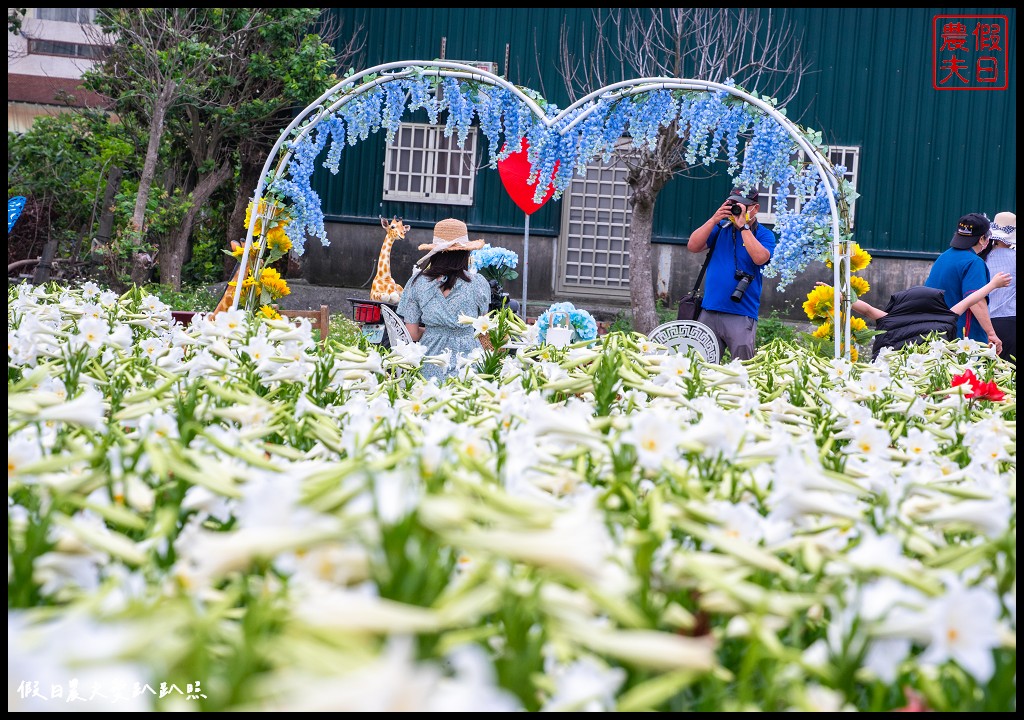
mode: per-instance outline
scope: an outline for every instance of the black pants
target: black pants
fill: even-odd
[[[1000,355],[1000,357],[1014,363],[1017,357],[1016,342],[1016,317],[995,317],[991,319],[996,334],[1002,342],[1003,346],[1003,351]]]

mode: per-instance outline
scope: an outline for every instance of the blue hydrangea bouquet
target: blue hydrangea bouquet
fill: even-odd
[[[596,339],[598,332],[597,323],[593,316],[585,310],[576,308],[571,302],[554,303],[543,313],[537,318],[538,336],[541,343],[547,342],[548,331],[553,327],[564,327],[567,321],[572,330],[573,342],[588,341]]]
[[[515,269],[518,265],[518,255],[514,252],[504,248],[491,246],[487,243],[481,248],[472,252],[470,258],[471,268],[487,279],[500,283],[509,280],[513,280],[518,277],[518,273]]]

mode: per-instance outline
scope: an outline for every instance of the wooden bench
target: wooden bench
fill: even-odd
[[[322,347],[326,348],[330,329],[330,319],[329,306],[325,305],[321,305],[319,310],[278,310],[279,314],[284,318],[306,318],[310,320],[313,328],[319,330],[320,336],[320,343]]]

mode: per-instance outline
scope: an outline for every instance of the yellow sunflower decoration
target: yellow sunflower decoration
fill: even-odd
[[[849,247],[850,257],[850,266],[851,272],[858,272],[868,267],[872,260],[872,256],[865,250],[856,243],[852,242]],[[832,268],[832,258],[826,258],[825,263],[828,268]]]
[[[858,272],[865,269],[872,262],[872,257],[868,252],[864,250],[856,243],[851,243],[851,259],[850,264],[851,272]]]
[[[259,285],[262,291],[269,293],[270,297],[275,300],[290,294],[290,289],[287,284],[278,271],[272,268],[264,268],[260,274]]]
[[[834,340],[833,313],[834,290],[830,285],[821,284],[814,287],[808,294],[803,308],[809,319],[819,324],[810,335],[823,350],[828,342]],[[861,317],[850,317],[850,328],[854,344],[866,344],[875,333],[869,329],[866,322]],[[871,263],[872,257],[856,243],[850,243],[850,263],[851,273],[863,270]],[[869,292],[871,287],[870,283],[862,277],[851,275],[850,280],[851,300],[857,299]],[[859,354],[855,345],[851,350],[851,358],[855,361]],[[826,260],[826,265],[831,268],[832,264],[831,260]]]
[[[818,285],[808,293],[807,299],[803,304],[803,308],[809,319],[813,320],[820,319],[831,318],[832,312],[834,291],[832,287],[825,285]]]
[[[285,208],[276,204],[268,203],[267,199],[262,199],[259,206],[260,210],[253,233],[257,237],[263,233],[263,223],[266,218],[268,225],[267,239],[277,230],[279,235],[284,235],[284,227],[290,221],[290,217]],[[253,202],[250,202],[246,210],[245,223],[247,229],[252,217]]]
[[[865,279],[859,276],[851,276],[851,288],[855,294],[859,297],[869,292],[870,288],[869,282]]]
[[[280,317],[270,304],[280,298],[290,294],[290,288],[279,272],[271,267],[292,249],[293,244],[286,232],[286,227],[291,219],[288,209],[274,202],[262,198],[254,227],[254,241],[247,259],[248,275],[243,283],[243,297],[248,303],[247,307],[252,308],[254,302],[258,308],[257,313],[268,318]],[[232,243],[232,249],[226,252],[241,261],[244,247],[241,243]],[[245,221],[247,229],[252,219],[254,203],[250,202],[246,212]]]

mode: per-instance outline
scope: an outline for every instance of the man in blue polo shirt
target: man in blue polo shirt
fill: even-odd
[[[754,356],[762,283],[762,268],[770,261],[776,242],[774,234],[755,220],[759,207],[757,190],[745,192],[737,187],[705,223],[691,233],[686,248],[695,254],[709,248],[711,255],[708,265],[702,309],[698,320],[712,329],[718,338],[720,352],[728,348],[733,359],[747,360]]]
[[[986,264],[979,255],[988,245],[990,238],[990,222],[983,214],[972,213],[961,217],[948,249],[937,258],[925,283],[926,287],[942,290],[947,307],[951,307],[968,295],[988,283],[990,279],[990,273]],[[989,316],[987,298],[972,306],[960,317],[957,327],[958,338],[966,336],[982,343],[995,345],[997,354],[1002,351],[1002,344],[996,333]]]

